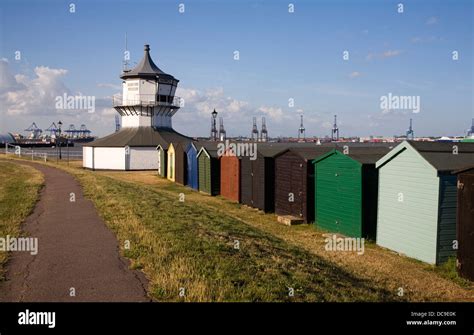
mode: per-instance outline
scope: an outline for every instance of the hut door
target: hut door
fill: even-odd
[[[158,151],[158,174],[161,175],[161,151]]]
[[[343,191],[343,184],[344,176],[341,172],[341,166],[337,165],[334,175],[334,189],[336,190],[336,194],[334,196],[338,197],[342,197]],[[335,214],[334,229],[335,232],[340,233],[343,231],[342,225],[344,224],[343,219],[340,212],[337,212],[337,214]]]
[[[209,160],[204,158],[204,159],[200,160],[203,162],[202,168],[203,180],[203,187],[204,191],[210,194],[212,193],[212,187],[210,179],[211,172],[210,170],[211,162],[209,158]]]
[[[250,163],[251,183],[251,203],[254,207],[257,200],[257,194],[258,190],[256,186],[257,182],[256,183],[257,173],[257,167],[255,161],[251,161],[250,159]]]
[[[175,167],[174,164],[175,160],[174,162],[174,156],[172,152],[170,155],[170,163],[169,161],[170,167],[170,178],[173,179],[174,179],[174,171]]]
[[[458,258],[461,276],[474,280],[474,174],[463,174],[459,177],[458,188],[458,239],[459,243]]]
[[[294,200],[291,204],[291,213],[298,217],[304,217],[304,208],[303,206],[305,194],[304,193],[304,186],[303,179],[306,175],[303,170],[303,165],[300,161],[296,161],[291,163],[291,191],[294,196]]]
[[[193,188],[194,188],[193,177],[192,173],[194,169],[195,168],[190,156],[191,156],[190,152],[187,152],[185,158],[187,162],[186,166],[187,174],[187,178],[186,180],[189,186]]]

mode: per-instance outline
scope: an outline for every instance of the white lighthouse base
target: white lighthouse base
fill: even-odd
[[[167,149],[171,143],[188,143],[191,139],[177,132],[170,128],[155,128],[149,127],[126,127],[117,132],[104,137],[89,143],[83,147],[83,167],[95,170],[157,170],[159,165],[158,162],[159,157],[157,147],[160,146]]]
[[[94,170],[121,170],[125,171],[132,170],[158,170],[158,155],[156,147],[92,147],[83,146],[83,167]]]

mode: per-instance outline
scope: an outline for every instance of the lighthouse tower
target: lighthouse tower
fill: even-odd
[[[147,43],[144,47],[144,54],[142,59],[136,67],[130,70],[126,69],[121,73],[122,85],[122,95],[113,97],[113,106],[121,117],[121,126],[119,131],[90,143],[83,147],[83,166],[90,169],[125,170],[156,170],[160,164],[156,150],[158,146],[166,150],[171,143],[187,144],[191,139],[172,129],[172,117],[182,105],[181,99],[175,96],[176,89],[179,81],[173,76],[162,71],[153,61],[150,55],[150,48]]]
[[[175,92],[179,81],[171,75],[164,72],[151,60],[149,44],[144,46],[144,56],[138,65],[133,70],[125,70],[120,77],[123,81],[122,84],[122,97],[114,97],[114,107],[122,118],[122,127],[141,127],[172,128],[172,117],[180,107],[181,98],[175,96]]]

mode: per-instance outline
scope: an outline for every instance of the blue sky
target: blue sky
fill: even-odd
[[[249,135],[253,116],[265,116],[271,136],[285,135],[296,136],[300,114],[304,114],[307,136],[328,136],[334,113],[338,116],[342,136],[392,135],[404,133],[410,117],[414,119],[416,135],[463,135],[474,116],[473,85],[473,1],[440,1],[192,1],[3,1],[0,5],[0,56],[2,60],[0,90],[0,132],[21,131],[35,120],[43,128],[60,119],[65,123],[85,123],[98,135],[105,135],[113,130],[114,111],[110,108],[110,97],[119,92],[125,32],[133,62],[139,62],[143,53],[143,44],[150,43],[153,60],[163,69],[180,80],[178,95],[184,96],[186,104],[173,118],[175,129],[192,136],[209,135],[209,113],[215,107],[223,119],[229,135]],[[53,108],[50,96],[64,92],[96,96],[97,109],[93,116],[84,111],[61,111]],[[421,97],[421,112],[414,114],[408,110],[381,110],[380,97],[389,94]],[[178,13],[178,3],[185,4],[185,13]],[[398,14],[396,5],[401,2],[405,11]],[[76,5],[76,13],[69,13],[70,2]],[[344,50],[349,51],[349,61],[342,60]],[[455,50],[459,52],[459,59],[454,61],[451,54]],[[288,13],[288,3],[294,3],[294,13]],[[15,60],[15,51],[21,51],[21,60]],[[234,60],[234,51],[240,51],[240,60]],[[288,107],[289,98],[294,98],[295,107]]]

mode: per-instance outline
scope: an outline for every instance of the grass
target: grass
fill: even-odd
[[[93,172],[81,169],[79,163],[53,165],[66,170],[76,176],[84,188],[87,197],[93,200],[100,214],[114,231],[123,247],[126,240],[131,242],[131,250],[122,248],[121,252],[132,260],[132,267],[141,269],[150,280],[149,294],[156,300],[165,301],[474,301],[474,285],[470,282],[460,280],[453,268],[434,267],[381,248],[373,243],[366,243],[364,255],[359,256],[354,253],[324,251],[324,232],[309,225],[287,227],[276,223],[276,217],[226,200],[220,197],[210,197],[159,178],[152,172]],[[288,297],[288,287],[295,289],[295,297]],[[180,192],[185,194],[185,203],[178,202]],[[178,296],[180,288],[185,288],[185,297]],[[240,241],[240,250],[234,249],[235,240]],[[398,297],[399,288],[404,288],[404,297]]]
[[[32,210],[38,198],[40,189],[43,182],[43,178],[40,172],[30,167],[1,160],[0,165],[0,237],[4,238],[8,235],[16,237],[21,235],[21,224]],[[0,280],[4,280],[5,272],[5,265],[8,259],[8,253],[0,250]]]
[[[446,278],[455,282],[461,286],[469,288],[472,284],[472,282],[460,276],[458,272],[457,271],[456,262],[456,258],[454,257],[450,257],[447,262],[444,263],[434,268],[433,270],[445,278]]]
[[[149,188],[116,180],[103,176],[86,173],[80,177],[87,196],[93,199],[99,211],[115,232],[122,243],[128,240],[132,246],[130,250],[124,250],[125,255],[133,260],[133,266],[142,269],[151,282],[150,294],[155,300],[164,301],[371,301],[400,300],[397,296],[383,288],[356,277],[341,267],[271,235],[241,222],[230,215],[212,210],[193,202],[179,202],[178,197]],[[185,289],[185,297],[179,297],[180,287]],[[289,287],[294,289],[294,297],[289,296]],[[237,240],[239,244],[239,249],[234,248]]]
[[[338,252],[329,252],[325,250],[324,231],[317,229],[312,225],[304,225],[288,227],[277,224],[275,215],[264,213],[226,200],[220,197],[210,197],[180,186],[158,177],[152,172],[94,172],[98,174],[134,184],[139,184],[159,192],[175,197],[181,192],[185,194],[187,202],[195,206],[205,208],[209,211],[226,214],[244,224],[255,228],[335,264],[343,268],[354,276],[369,281],[373,286],[383,287],[390,292],[398,292],[399,288],[403,288],[406,300],[415,301],[474,301],[474,283],[462,279],[454,270],[449,277],[441,268],[435,267],[382,248],[373,243],[365,243],[365,253],[361,256],[354,253]]]

